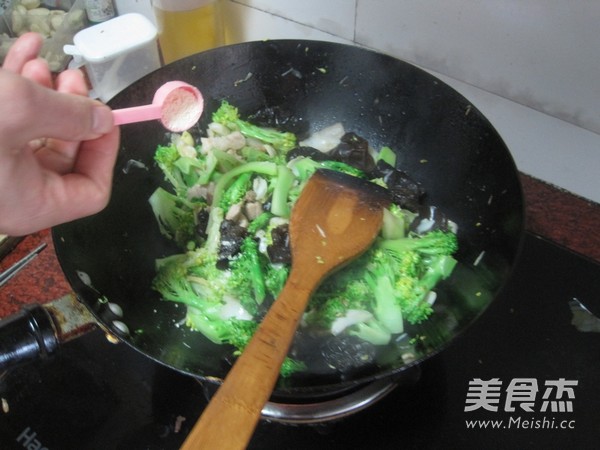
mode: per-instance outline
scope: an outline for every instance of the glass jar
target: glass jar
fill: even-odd
[[[220,1],[216,0],[151,0],[156,20],[160,48],[163,61],[166,64],[207,49],[213,48],[224,44],[224,29]]]

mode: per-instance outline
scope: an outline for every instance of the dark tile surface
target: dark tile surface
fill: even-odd
[[[565,191],[529,176],[522,174],[521,179],[525,199],[527,218],[527,230],[545,237],[554,242],[595,260],[600,262],[600,205]]]

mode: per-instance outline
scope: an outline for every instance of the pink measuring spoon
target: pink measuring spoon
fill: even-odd
[[[148,105],[113,110],[114,124],[118,125],[160,119],[164,127],[173,132],[182,132],[192,127],[199,119],[203,111],[204,102],[202,94],[196,87],[181,81],[171,81],[164,84],[156,91],[152,103]]]

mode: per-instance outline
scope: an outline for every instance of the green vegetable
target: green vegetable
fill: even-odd
[[[365,178],[364,172],[343,162],[329,160],[317,161],[307,157],[299,157],[290,162],[290,166],[299,180],[302,182],[306,182],[315,171],[319,169],[328,169],[337,171],[361,178]]]
[[[290,214],[290,208],[288,200],[289,193],[294,181],[294,177],[292,171],[285,166],[280,165],[277,169],[277,175],[274,188],[272,195],[271,208],[271,214],[278,216],[288,218]]]
[[[219,202],[219,206],[226,211],[233,205],[241,201],[244,197],[250,185],[252,173],[250,172],[245,172],[240,174],[224,192]]]
[[[257,329],[260,318],[270,303],[279,295],[289,275],[290,265],[271,261],[274,230],[288,223],[291,209],[306,183],[316,170],[323,168],[366,179],[367,173],[343,162],[328,160],[318,161],[302,156],[286,161],[286,153],[297,144],[294,134],[259,127],[241,119],[237,109],[225,101],[220,107],[212,116],[215,124],[201,146],[194,147],[194,139],[188,134],[156,149],[155,160],[173,189],[173,193],[159,187],[149,200],[162,233],[181,247],[181,253],[157,260],[157,272],[152,286],[166,300],[187,305],[186,324],[216,344],[230,345],[235,348],[234,354],[241,352]],[[382,229],[373,246],[353,263],[334,273],[313,293],[302,323],[316,334],[349,334],[376,345],[385,345],[409,326],[425,321],[433,312],[433,289],[453,271],[456,262],[453,256],[458,247],[455,233],[437,230],[421,235],[408,230],[417,214],[394,205],[385,210]],[[221,255],[221,226],[226,218],[239,221],[232,236],[228,236],[228,246],[234,246],[233,257]],[[281,369],[281,376],[287,376],[306,368],[304,362],[287,358]],[[394,167],[396,154],[385,146],[376,158]],[[257,201],[260,206],[251,215],[246,208]],[[285,260],[286,252],[278,248],[277,261]],[[208,220],[203,230],[198,229],[205,216],[208,211]],[[386,188],[384,178],[370,180]],[[248,139],[241,143],[239,132]]]
[[[396,153],[389,147],[386,146],[382,147],[377,155],[376,161],[382,161],[393,167],[395,167],[396,161]]]
[[[255,329],[256,324],[247,312],[234,317],[227,308],[239,301],[232,296],[236,286],[235,282],[231,283],[231,277],[224,276],[223,272],[216,267],[216,254],[211,253],[204,248],[200,248],[181,254],[177,254],[157,261],[157,273],[153,281],[153,288],[159,292],[165,300],[182,303],[187,306],[186,324],[195,330],[199,331],[216,344],[230,343],[239,348],[244,346],[250,338]],[[237,312],[243,308],[234,308]]]
[[[179,246],[184,247],[191,241],[194,241],[196,237],[196,210],[204,204],[202,203],[194,203],[170,193],[162,188],[158,188],[149,199],[150,204],[162,234],[175,241]]]
[[[366,177],[363,171],[347,164],[343,162],[330,160],[316,161],[308,157],[298,157],[289,162],[288,166],[293,173],[297,182],[295,186],[290,189],[289,193],[290,201],[293,203],[299,196],[305,184],[316,170],[321,169],[326,169],[338,171],[349,175],[364,178]]]
[[[398,253],[405,251],[416,251],[420,253],[431,255],[452,255],[458,248],[457,236],[453,233],[436,230],[423,235],[414,234],[406,238],[390,240],[385,240],[380,243],[381,248],[394,251]]]
[[[272,162],[264,162],[252,162],[241,165],[225,173],[218,180],[213,195],[213,204],[219,205],[226,189],[235,178],[245,173],[256,173],[266,175],[272,177],[276,176],[278,172],[278,165]]]
[[[456,263],[452,255],[456,249],[456,237],[452,232],[433,231],[423,235],[409,234],[405,238],[390,240],[379,238],[375,245],[352,266],[333,275],[331,283],[325,283],[316,293],[309,306],[307,320],[311,323],[332,329],[336,320],[344,317],[348,310],[361,310],[370,311],[372,315],[364,320],[349,326],[350,333],[376,345],[388,344],[392,335],[404,332],[404,323],[417,324],[428,318],[434,312],[427,296],[439,282],[450,275]],[[326,297],[326,301],[318,300]]]
[[[242,242],[238,256],[233,259],[229,264],[231,275],[230,289],[234,292],[239,293],[247,299],[241,304],[248,304],[247,295],[251,298],[253,303],[251,309],[253,313],[256,313],[256,306],[262,304],[266,297],[267,293],[264,276],[265,269],[267,262],[263,260],[264,256],[259,253],[257,242],[251,237],[246,237]]]
[[[218,110],[212,116],[213,121],[221,124],[232,130],[239,130],[244,136],[260,140],[271,145],[276,149],[285,153],[296,146],[296,138],[294,134],[289,132],[282,132],[275,130],[268,129],[260,127],[243,120],[239,116],[238,109],[224,100]]]
[[[167,181],[171,184],[179,196],[185,197],[189,188],[195,185],[207,183],[210,176],[216,165],[216,160],[212,154],[204,156],[199,155],[194,158],[189,156],[182,156],[175,142],[168,146],[159,146],[156,151],[154,158],[156,163],[163,172]]]

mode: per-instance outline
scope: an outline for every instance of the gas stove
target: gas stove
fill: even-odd
[[[358,449],[521,448],[597,448],[600,392],[600,320],[594,314],[600,314],[600,265],[532,234],[526,234],[522,253],[512,278],[484,315],[447,349],[419,366],[418,377],[409,383],[396,383],[368,407],[342,418],[309,424],[289,423],[269,419],[261,421],[250,444],[250,449],[314,449],[347,448]],[[84,450],[89,449],[177,449],[206,405],[210,389],[192,378],[170,370],[142,356],[125,344],[112,344],[99,329],[64,345],[60,355],[52,360],[12,370],[0,376],[0,449]]]

